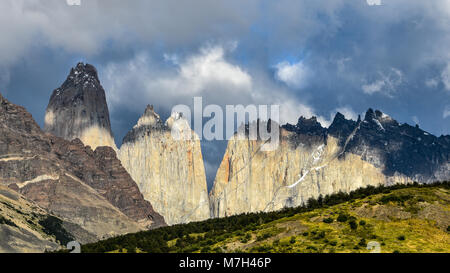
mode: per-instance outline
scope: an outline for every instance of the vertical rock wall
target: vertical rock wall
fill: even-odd
[[[176,114],[172,115],[164,125],[159,116],[153,111],[153,107],[149,106],[134,128],[126,136],[118,154],[121,161],[124,166],[138,185],[145,198],[151,202],[157,212],[162,214],[169,225],[203,220],[210,217],[208,196],[205,172],[200,143],[198,138],[183,118]],[[187,140],[174,138],[174,135],[188,135],[193,138]],[[172,134],[172,128],[177,131]]]

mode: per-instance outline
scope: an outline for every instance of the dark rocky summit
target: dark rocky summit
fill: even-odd
[[[347,138],[352,132],[353,131],[360,120],[356,122],[352,120],[347,120],[344,115],[338,112],[335,117],[331,125],[330,126],[327,131],[329,135],[333,136],[341,140],[343,140]]]
[[[30,114],[22,107],[13,104],[0,96],[0,184],[6,185],[22,194],[30,200],[64,220],[79,226],[88,233],[100,238],[161,226],[165,224],[162,216],[155,212],[149,202],[145,201],[136,184],[122,166],[113,149],[109,147],[100,147],[94,151],[89,147],[84,146],[82,142],[78,139],[70,141],[42,132]]]
[[[96,68],[89,64],[78,63],[76,67],[72,68],[69,75],[62,86],[53,91],[46,111],[44,131],[68,140],[79,138],[87,145],[89,145],[94,149],[99,146],[110,146],[115,148],[115,146],[111,129],[110,118],[104,90],[100,83]]]
[[[126,135],[123,140],[123,144],[128,143],[132,143],[136,141],[141,137],[150,135],[152,131],[170,131],[170,128],[164,124],[160,117],[154,110],[153,105],[147,105],[146,109],[145,109],[144,113],[138,121],[138,122]]]
[[[314,116],[309,119],[305,118],[306,117],[301,116],[298,121],[299,122],[295,125],[287,124],[283,126],[286,130],[295,132],[299,134],[315,135],[320,136],[325,135],[327,130],[321,126],[321,125]]]
[[[360,118],[356,121],[346,119],[341,113],[337,113],[331,125],[327,128],[322,127],[315,117],[308,119],[301,117],[296,126],[288,124],[282,127],[289,131],[298,133],[294,141],[302,137],[301,141],[304,143],[312,140],[312,136],[325,135],[337,138],[343,150],[341,156],[350,153],[358,155],[364,160],[372,164],[378,168],[382,168],[385,175],[391,176],[397,173],[402,174],[418,182],[431,182],[449,179],[450,175],[450,136],[443,136],[437,137],[424,131],[417,126],[411,126],[407,124],[400,124],[394,119],[378,110],[368,109],[363,120]]]
[[[364,120],[360,121],[355,127],[355,133],[352,138],[348,143],[345,151],[360,155],[363,159],[379,167],[383,167],[385,175],[392,175],[396,173],[401,173],[419,182],[431,182],[448,179],[450,176],[450,145],[446,140],[448,136],[439,138],[431,134],[424,131],[417,126],[411,126],[407,124],[400,124],[395,120],[379,111],[374,111],[370,108],[366,114]]]
[[[297,125],[287,124],[282,126],[282,128],[288,131],[296,133],[291,137],[290,141],[293,146],[292,148],[294,149],[300,145],[305,145],[310,147],[318,143],[326,142],[327,129],[322,127],[315,116],[308,119],[302,116],[298,120]]]

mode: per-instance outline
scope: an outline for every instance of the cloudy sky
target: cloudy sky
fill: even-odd
[[[295,122],[300,115],[308,116],[317,115],[323,125],[327,125],[338,110],[351,119],[371,108],[379,109],[402,122],[419,125],[425,130],[437,135],[450,134],[450,0],[335,0],[319,1],[297,0],[232,0],[222,1],[200,0],[185,1],[175,0],[154,1],[150,0],[81,0],[81,5],[69,6],[66,0],[0,0],[0,92],[12,102],[25,106],[41,126],[50,93],[64,81],[71,67],[81,60],[96,65],[108,99],[116,141],[120,145],[122,138],[135,123],[147,104],[154,104],[157,111],[166,119],[175,104],[192,104],[192,96],[202,96],[205,104],[277,104],[281,106],[281,117],[284,122]],[[226,143],[204,142],[203,147],[210,184]]]

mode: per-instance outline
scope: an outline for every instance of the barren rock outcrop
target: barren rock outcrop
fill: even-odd
[[[163,217],[154,211],[150,203],[144,199],[136,184],[122,166],[113,149],[109,147],[99,147],[94,151],[89,147],[84,146],[82,142],[78,139],[70,141],[42,132],[29,113],[22,107],[13,104],[0,96],[0,184],[5,185],[17,191],[30,200],[62,219],[80,227],[98,239],[114,235],[137,231],[164,225]],[[86,239],[90,236],[81,236]]]

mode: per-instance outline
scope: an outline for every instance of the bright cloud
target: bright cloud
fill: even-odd
[[[110,102],[113,108],[117,105],[125,106],[132,109],[137,105],[156,102],[167,109],[179,103],[189,104],[193,96],[203,96],[208,98],[212,103],[231,102],[233,98],[238,98],[245,102],[251,100],[252,84],[252,78],[245,70],[225,60],[226,49],[222,46],[208,46],[202,48],[199,53],[183,58],[175,55],[165,54],[165,59],[171,61],[174,66],[173,69],[162,69],[145,53],[138,54],[132,59],[123,63],[109,63],[104,69],[105,77],[104,81],[108,90]]]
[[[430,88],[436,88],[439,84],[439,80],[436,78],[431,78],[433,79],[429,79],[425,81],[425,85]]]
[[[249,74],[238,66],[230,63],[224,59],[225,51],[223,47],[218,46],[203,48],[200,54],[189,58],[179,67],[179,78],[172,83],[179,89],[183,89],[190,96],[209,89],[214,90],[210,87],[227,85],[227,88],[231,90],[250,92],[252,85],[252,80]]]
[[[371,95],[378,92],[382,91],[386,84],[385,84],[384,80],[379,80],[370,84],[364,84],[362,87],[364,93]]]
[[[227,44],[202,47],[198,53],[184,57],[171,54],[164,54],[164,59],[174,65],[171,69],[162,69],[145,53],[138,54],[134,58],[123,63],[110,63],[101,69],[100,73],[107,92],[108,102],[113,112],[116,107],[125,107],[131,110],[140,112],[148,104],[154,104],[168,111],[176,104],[182,104],[191,105],[193,96],[201,96],[206,104],[230,105],[243,104],[243,105],[254,104],[280,105],[280,123],[295,123],[300,115],[307,117],[315,115],[314,108],[302,102],[285,90],[270,83],[270,79],[264,78],[255,79],[248,71],[238,65],[231,63],[226,57],[227,53],[231,52],[236,48]]]
[[[286,61],[276,64],[276,72],[275,76],[279,81],[283,82],[290,87],[298,89],[305,87],[307,83],[310,72],[308,68],[304,64],[302,61],[292,64]]]
[[[315,116],[314,110],[310,107],[304,104],[293,101],[287,100],[282,102],[278,101],[277,104],[280,104],[280,123],[283,124],[289,123],[292,124],[297,124],[297,122],[300,116],[309,117]],[[322,121],[326,121],[326,120],[320,117],[318,118]]]
[[[446,107],[443,113],[443,117],[444,119],[450,117],[450,105]]]
[[[66,0],[67,4],[71,6],[80,6],[81,4],[81,0]]]
[[[450,62],[443,71],[441,75],[442,81],[446,90],[450,91]]]
[[[220,1],[197,0],[195,5],[186,1],[169,0],[161,1],[157,0],[133,1],[111,0],[106,1],[100,0],[81,1],[77,0],[1,0],[0,8],[0,63],[4,64],[13,62],[34,48],[45,47],[64,50],[71,53],[79,53],[89,56],[99,53],[108,42],[123,46],[127,46],[142,42],[151,44],[156,41],[161,41],[168,46],[181,45],[186,46],[194,44],[201,40],[217,37],[228,38],[226,34],[220,33],[221,26],[226,25],[231,37],[237,35],[245,31],[254,19],[256,10],[256,1]]]
[[[404,80],[403,77],[403,73],[399,70],[395,68],[391,68],[388,73],[379,72],[379,79],[371,83],[362,85],[362,89],[365,94],[371,95],[376,93],[380,93],[384,95],[389,97],[393,97],[396,92],[398,87],[402,84]]]
[[[337,108],[334,112],[334,114],[338,112],[342,114],[347,118],[345,119],[351,119],[355,121],[358,119],[358,115],[351,107],[347,106],[343,107],[341,107]]]
[[[377,5],[375,6],[381,5],[381,0],[366,0],[368,5],[372,6]]]

